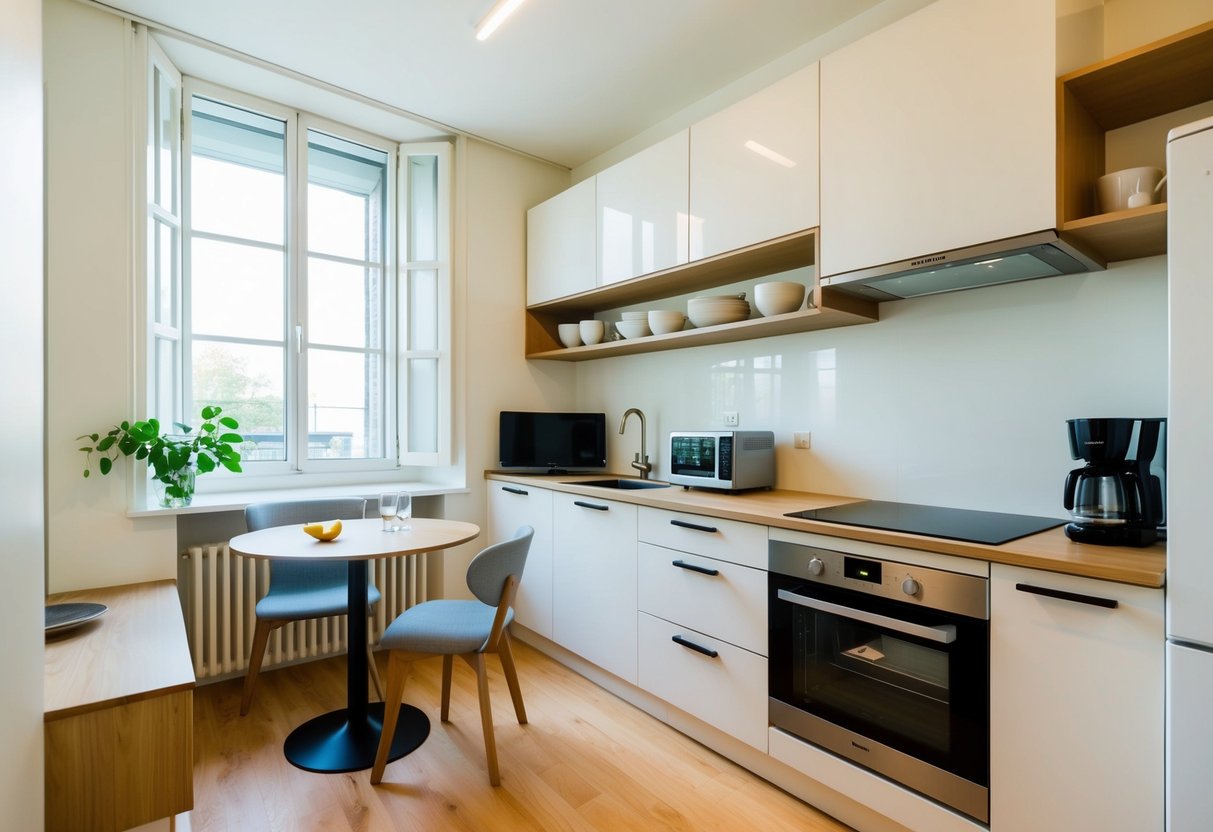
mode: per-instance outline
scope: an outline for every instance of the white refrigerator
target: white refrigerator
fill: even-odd
[[[1213,525],[1213,271],[1213,117],[1174,129],[1169,133],[1167,151],[1170,367],[1167,457],[1167,713],[1167,829],[1171,832],[1208,832],[1213,829]]]

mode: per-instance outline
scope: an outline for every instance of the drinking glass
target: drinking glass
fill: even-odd
[[[383,526],[382,530],[385,532],[394,531],[394,527],[398,501],[398,495],[394,492],[389,493],[381,493],[379,497],[379,513],[383,522]]]
[[[411,526],[410,522],[412,515],[411,494],[403,492],[399,494],[396,510],[396,521],[394,526],[394,530],[409,530]]]

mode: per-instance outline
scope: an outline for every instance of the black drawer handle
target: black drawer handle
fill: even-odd
[[[1111,609],[1115,609],[1119,606],[1117,600],[1104,598],[1048,588],[1039,587],[1027,584],[1017,583],[1015,588],[1019,591],[1095,606]]]
[[[573,505],[585,508],[601,511],[607,511],[610,507],[603,505],[599,505],[582,501],[574,501]]]
[[[681,560],[673,560],[672,565],[680,568],[710,576],[715,576],[719,575],[719,570],[708,568],[685,562]]]
[[[674,635],[671,640],[680,645],[714,659],[718,657],[718,652],[709,648],[702,646],[683,638],[682,636]]]
[[[715,533],[719,530],[715,527],[700,525],[676,519],[670,521],[671,525],[683,528],[710,533]]]
[[[529,495],[529,492],[523,489],[507,486],[503,486],[502,490],[509,493],[526,496]]]

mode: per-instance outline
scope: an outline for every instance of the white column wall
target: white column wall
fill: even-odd
[[[0,472],[0,525],[4,530],[0,551],[0,626],[6,635],[0,642],[0,665],[4,674],[0,697],[0,825],[7,829],[38,830],[43,826],[43,624],[45,535],[43,498],[43,299],[42,70],[41,3],[37,0],[7,0],[3,6],[4,25],[0,27],[0,108],[4,113],[4,129],[0,131],[0,242],[5,264],[0,269],[0,355],[0,385],[9,440]]]

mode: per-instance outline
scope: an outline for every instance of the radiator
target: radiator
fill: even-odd
[[[246,670],[256,622],[255,605],[268,589],[270,565],[268,560],[247,558],[231,552],[226,542],[189,546],[179,559],[178,581],[196,679],[216,679],[242,673]],[[426,555],[371,560],[370,578],[383,595],[369,617],[368,638],[371,644],[377,644],[385,628],[404,610],[426,600]],[[271,633],[262,668],[346,653],[348,629],[345,615],[289,623]]]

